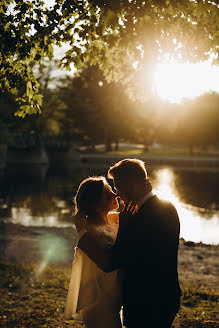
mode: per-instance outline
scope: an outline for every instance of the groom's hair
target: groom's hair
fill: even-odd
[[[128,180],[133,179],[137,181],[143,181],[147,179],[147,172],[145,167],[145,163],[141,160],[137,159],[125,159],[118,162],[108,170],[108,177],[111,178],[117,178],[121,180],[128,179]]]

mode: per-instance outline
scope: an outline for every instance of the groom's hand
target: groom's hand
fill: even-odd
[[[138,210],[138,206],[136,202],[132,201],[130,201],[126,204],[125,204],[121,211],[121,214],[122,212],[124,216],[127,215],[132,215],[136,214]]]
[[[129,201],[128,203],[124,205],[123,209],[121,211],[119,216],[120,226],[124,224],[129,221],[129,220],[133,218],[133,216],[137,213],[138,209],[138,207],[137,203],[133,201]]]

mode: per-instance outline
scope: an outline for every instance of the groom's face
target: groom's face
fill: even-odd
[[[119,197],[125,202],[123,203],[128,203],[130,197],[128,195],[127,184],[123,181],[117,178],[114,178],[114,187],[116,191],[118,197]]]

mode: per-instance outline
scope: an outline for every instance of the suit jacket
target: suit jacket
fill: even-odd
[[[124,273],[123,296],[123,307],[125,323],[127,326],[135,321],[136,316],[140,313],[144,314],[162,306],[165,304],[173,304],[181,295],[178,279],[177,264],[177,258],[179,239],[180,225],[178,215],[174,206],[169,202],[161,200],[156,196],[153,196],[143,204],[135,215],[126,217],[121,216],[118,234],[115,245],[107,251],[102,251],[89,236],[85,234],[81,239],[78,246],[105,271],[109,272],[115,269],[122,268]]]

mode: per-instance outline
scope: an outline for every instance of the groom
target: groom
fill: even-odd
[[[125,209],[120,215],[119,229],[116,241],[114,246],[108,250],[103,251],[95,242],[88,232],[80,239],[78,246],[102,269],[107,272],[117,269],[122,269],[124,273],[123,292],[123,303],[124,325],[128,328],[138,328],[142,327],[155,328],[170,328],[175,316],[179,309],[181,292],[178,281],[177,261],[180,225],[176,209],[171,203],[160,199],[148,188],[147,172],[143,161],[135,159],[126,159],[117,163],[109,169],[108,176],[114,180],[114,185],[118,195],[122,199],[126,205]]]

